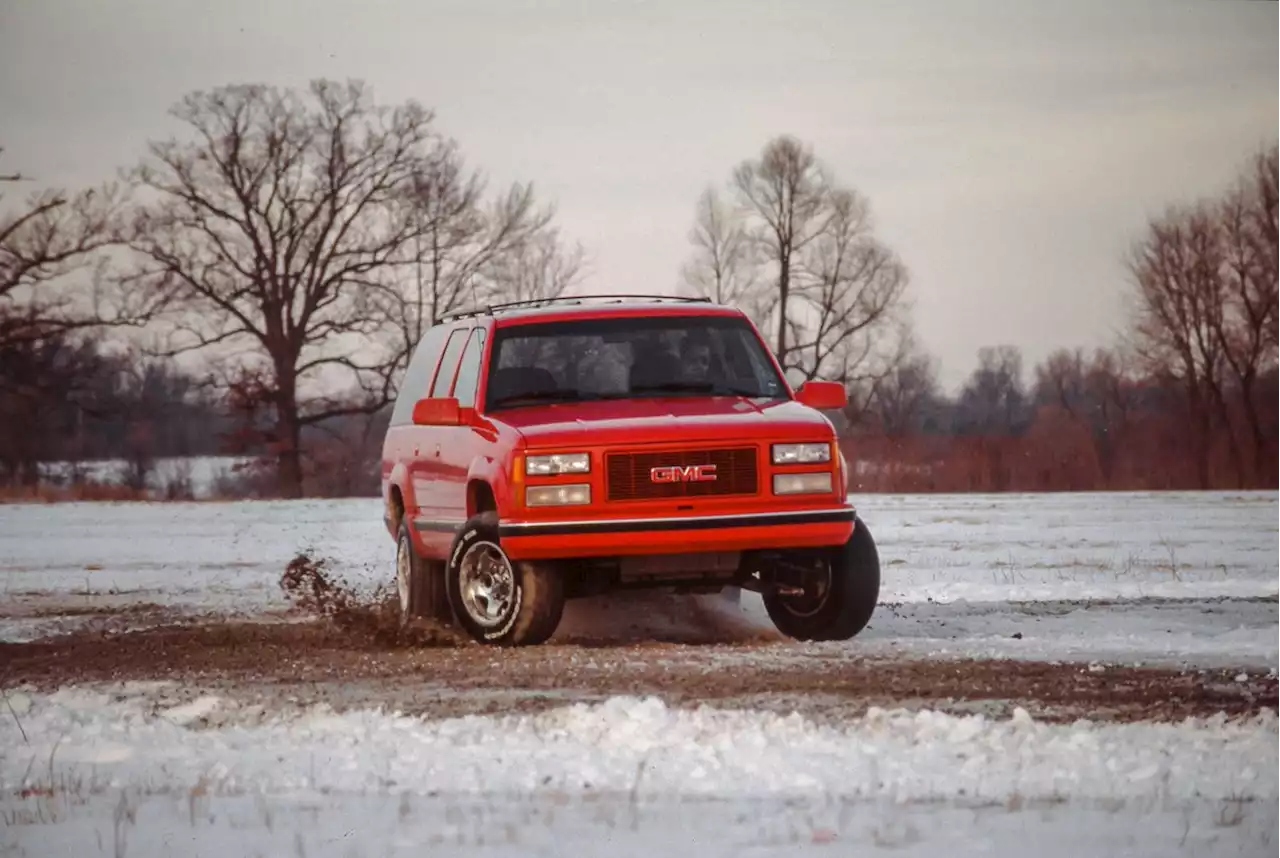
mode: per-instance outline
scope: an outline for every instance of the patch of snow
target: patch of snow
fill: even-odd
[[[12,791],[50,774],[28,770],[29,757],[47,761],[56,743],[54,774],[87,775],[57,767],[76,759],[104,763],[103,747],[118,764],[95,775],[119,786],[144,778],[152,787],[188,788],[203,778],[225,789],[365,792],[391,788],[421,792],[527,793],[549,788],[568,793],[617,790],[641,796],[826,795],[886,798],[901,802],[965,799],[1002,802],[1016,793],[1029,800],[1059,797],[1173,800],[1276,797],[1278,734],[1274,711],[1238,722],[1216,717],[1169,724],[1041,723],[1021,709],[1009,720],[921,711],[873,709],[839,727],[764,712],[673,708],[654,698],[615,697],[597,705],[576,704],[534,715],[477,716],[432,721],[377,710],[336,714],[322,705],[299,716],[276,716],[257,725],[188,730],[187,725],[228,703],[209,696],[153,716],[136,696],[68,688],[47,694],[35,693],[23,722],[25,742],[14,719],[0,719],[0,786]]]
[[[9,598],[58,594],[80,598],[86,606],[108,598],[113,604],[150,603],[226,611],[277,609],[286,603],[277,583],[289,560],[304,550],[332,561],[337,573],[371,585],[387,577],[393,545],[381,522],[381,509],[375,499],[329,501],[202,503],[84,503],[12,505],[0,509],[0,593]]]
[[[1273,712],[1235,723],[1220,717],[1165,724],[1041,723],[1022,710],[1006,721],[925,711],[876,710],[838,727],[762,712],[673,709],[654,699],[617,698],[525,716],[480,716],[434,721],[375,711],[336,714],[324,708],[257,724],[193,729],[149,713],[135,696],[67,689],[32,696],[22,736],[14,719],[0,719],[0,786],[8,795],[25,788],[74,783],[85,805],[65,824],[20,833],[32,847],[63,839],[71,852],[83,852],[104,829],[109,838],[132,803],[128,854],[156,854],[166,842],[160,833],[190,816],[190,838],[249,837],[234,853],[251,853],[287,831],[286,846],[303,837],[333,855],[332,842],[311,839],[319,831],[359,830],[356,854],[404,853],[415,844],[493,847],[502,855],[572,849],[637,855],[641,845],[688,851],[694,843],[677,835],[680,821],[716,845],[703,855],[830,843],[947,848],[995,841],[1036,846],[1042,854],[1078,854],[1083,842],[1092,854],[1111,854],[1136,834],[1145,855],[1176,842],[1225,843],[1273,836],[1277,793],[1277,719]],[[1041,827],[1068,837],[1072,853],[1040,839]],[[244,824],[215,825],[211,801]],[[1102,828],[1070,832],[1083,819],[1102,819]],[[1240,814],[1231,827],[1220,824],[1224,807]],[[371,825],[395,812],[399,823]],[[1022,809],[1015,825],[999,821]],[[866,826],[883,824],[878,838]]]
[[[16,692],[9,694],[5,694],[5,702],[10,712],[13,716],[18,717],[25,715],[30,711],[32,704],[32,700],[29,695],[21,692]]]
[[[205,695],[185,704],[176,705],[163,710],[160,714],[165,720],[180,726],[187,726],[207,717],[217,710],[221,702],[220,697]]]
[[[933,858],[940,854],[994,858],[1078,858],[1083,855],[1165,858],[1174,855],[1275,855],[1276,813],[1259,802],[1202,803],[1186,807],[1137,808],[1121,803],[1010,801],[1007,805],[917,804],[810,797],[794,799],[638,799],[617,792],[575,797],[549,793],[517,797],[464,794],[331,794],[304,798],[200,793],[179,796],[122,790],[69,805],[34,797],[4,812],[20,822],[8,831],[11,856],[108,854],[113,843],[126,856],[216,855],[327,858],[478,856],[490,858],[558,858],[568,855],[644,858],[689,855],[705,858],[858,855]]]
[[[1148,600],[1092,604],[1085,602],[975,603],[971,602],[880,604],[866,629],[851,641],[805,646],[803,651],[823,653],[833,658],[914,656],[1050,660],[1178,666],[1275,668],[1280,661],[1277,603],[1269,601],[1222,600],[1161,602]],[[770,627],[760,596],[745,592],[737,609],[758,629]],[[758,650],[741,653],[744,662],[764,657]],[[784,657],[793,644],[776,657]]]
[[[979,602],[1060,600],[1232,598],[1274,597],[1280,589],[1280,551],[1277,540],[1277,492],[1070,493],[1038,495],[963,495],[867,496],[856,498],[859,512],[877,541],[884,566],[882,597],[888,601]]]

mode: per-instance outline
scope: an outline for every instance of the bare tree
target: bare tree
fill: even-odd
[[[1070,349],[1060,349],[1052,353],[1034,369],[1036,379],[1034,397],[1038,404],[1057,406],[1073,417],[1081,420],[1089,406],[1089,388],[1086,376],[1086,361],[1082,348]]]
[[[1113,349],[1097,349],[1086,368],[1085,382],[1089,398],[1095,408],[1094,437],[1100,469],[1105,485],[1110,486],[1116,478],[1117,462],[1120,452],[1128,442],[1132,415],[1136,407],[1136,389],[1138,383],[1134,376],[1131,356]]]
[[[715,188],[708,187],[697,203],[694,226],[688,236],[694,249],[692,258],[682,269],[682,287],[687,294],[709,298],[715,302],[742,307],[759,323],[763,324],[769,310],[767,292],[762,294],[756,247],[748,234],[744,218],[731,207],[725,204]]]
[[[171,112],[192,131],[190,139],[151,143],[149,156],[132,176],[148,200],[139,208],[128,240],[140,261],[128,284],[164,302],[158,317],[166,335],[158,350],[165,355],[220,348],[232,363],[264,371],[269,381],[264,392],[273,407],[279,493],[289,498],[301,495],[301,429],[341,414],[373,412],[390,400],[395,352],[376,344],[387,323],[379,309],[410,267],[418,241],[428,238],[432,223],[414,203],[413,182],[441,159],[441,144],[432,130],[432,114],[412,101],[392,109],[374,104],[363,84],[315,81],[304,94],[260,85],[235,85],[187,95]],[[342,402],[322,392],[344,376],[362,395]]]
[[[865,412],[876,383],[897,364],[908,338],[904,294],[908,279],[905,267],[873,234],[869,205],[857,191],[838,186],[808,146],[784,134],[769,140],[757,158],[744,161],[733,171],[729,186],[737,207],[726,206],[714,188],[708,188],[699,199],[690,239],[694,252],[682,272],[682,287],[688,292],[742,307],[764,331],[773,328],[773,351],[791,379],[810,380],[822,377],[844,382],[851,395],[849,418],[856,423]]]
[[[4,194],[0,194],[0,220],[0,344],[33,341],[54,334],[83,329],[122,317],[119,307],[108,306],[93,282],[74,284],[70,275],[83,270],[93,259],[95,252],[111,244],[116,238],[114,223],[121,199],[118,189],[110,185],[74,193],[52,188],[33,193],[15,207],[8,206]],[[5,185],[26,180],[18,172],[0,178]]]
[[[552,206],[538,206],[532,185],[516,183],[492,200],[485,200],[487,181],[481,173],[468,170],[454,144],[447,144],[413,176],[412,198],[423,233],[414,241],[414,279],[405,294],[404,320],[411,324],[406,339],[410,350],[427,327],[450,312],[500,299],[510,299],[512,286],[523,289],[530,298],[552,297],[576,281],[583,263],[582,248],[565,246],[552,222],[555,212]],[[540,268],[540,273],[518,271],[525,264]]]
[[[991,436],[1013,436],[1021,434],[1028,422],[1027,399],[1023,382],[1022,359],[1020,350],[1013,346],[982,347],[978,352],[979,364],[961,391],[956,407],[956,429],[961,434],[975,434]]]
[[[900,438],[922,431],[924,417],[931,404],[938,398],[937,363],[933,357],[918,350],[909,338],[900,360],[896,361],[874,387],[872,394],[872,408],[885,434],[891,438]]]
[[[301,442],[307,429],[338,417],[374,414],[392,399],[399,373],[424,330],[447,312],[517,284],[527,288],[565,288],[581,259],[563,248],[550,223],[553,211],[536,207],[532,187],[519,185],[487,203],[483,177],[465,168],[455,145],[436,134],[431,113],[414,101],[391,107],[376,104],[363,83],[319,80],[302,92],[257,85],[234,85],[188,95],[171,112],[192,132],[187,139],[156,142],[133,177],[146,199],[133,222],[128,241],[141,263],[125,282],[163,305],[156,317],[164,336],[153,351],[171,356],[193,351],[220,353],[219,373],[235,387],[239,401],[252,391],[270,408],[279,494],[294,498],[302,492]],[[542,266],[541,274],[517,271],[521,260]],[[252,427],[257,426],[253,403],[241,403]]]
[[[1060,409],[1072,419],[1087,427],[1091,434],[1095,454],[1104,484],[1109,486],[1114,478],[1117,454],[1127,432],[1130,412],[1134,406],[1133,381],[1124,357],[1109,349],[1098,349],[1088,358],[1081,348],[1072,350],[1062,349],[1051,354],[1035,370],[1036,380],[1033,399],[1040,405],[1049,405]]]
[[[1217,345],[1237,387],[1249,433],[1255,474],[1271,466],[1267,461],[1267,440],[1262,417],[1260,377],[1276,364],[1278,303],[1277,280],[1277,148],[1256,156],[1250,169],[1222,202],[1219,214],[1223,257],[1222,312],[1211,315]]]
[[[785,360],[790,351],[788,341],[791,325],[789,315],[794,269],[801,251],[824,231],[828,215],[829,180],[811,150],[794,138],[784,135],[767,142],[758,160],[748,160],[739,165],[733,173],[732,184],[740,206],[759,222],[748,231],[763,262],[776,266],[776,277],[771,304],[777,317],[774,350],[780,361]]]
[[[484,270],[484,278],[494,297],[511,301],[535,300],[559,297],[578,285],[585,271],[586,259],[584,250],[580,244],[566,245],[555,228],[545,226],[531,237],[515,244],[502,253],[494,255]]]
[[[70,408],[92,384],[92,380],[100,371],[102,362],[93,345],[84,337],[71,337],[58,334],[0,344],[0,455],[0,478],[34,488],[40,481],[40,464],[68,452],[66,441],[72,434],[68,426]]]
[[[1271,308],[1270,339],[1267,362],[1275,368],[1280,368],[1280,327],[1280,144],[1257,155],[1247,181],[1252,188],[1252,227],[1251,236],[1256,245],[1253,256],[1257,269],[1256,285],[1267,296],[1266,301]]]
[[[794,289],[799,306],[788,322],[793,345],[781,360],[785,367],[806,379],[827,378],[851,384],[858,381],[872,382],[884,376],[900,360],[906,342],[898,324],[907,278],[905,267],[872,234],[867,202],[853,190],[837,189],[828,192],[824,229],[801,250]]]
[[[110,184],[74,193],[53,187],[35,191],[12,203],[0,194],[0,333],[0,410],[10,431],[0,431],[0,470],[32,487],[40,480],[39,463],[55,456],[78,453],[67,444],[68,423],[84,424],[81,403],[104,365],[94,340],[98,327],[138,323],[146,314],[129,295],[109,291],[102,276],[107,260],[102,252],[118,240],[118,217],[123,198],[116,186]],[[0,187],[30,181],[19,172],[0,177]]]
[[[1179,387],[1185,399],[1192,448],[1199,486],[1210,487],[1210,464],[1214,418],[1223,402],[1221,383],[1225,361],[1220,336],[1225,308],[1222,277],[1223,255],[1214,211],[1204,204],[1189,208],[1171,208],[1163,217],[1151,223],[1146,237],[1133,248],[1128,266],[1136,289],[1135,348],[1151,372],[1167,377]],[[1234,437],[1230,432],[1233,454],[1239,459]]]

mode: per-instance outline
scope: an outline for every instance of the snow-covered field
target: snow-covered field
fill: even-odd
[[[1164,598],[1251,598],[1277,595],[1277,497],[1275,492],[1241,493],[913,496],[865,496],[858,508],[877,539],[884,565],[884,601],[984,602]],[[289,559],[303,549],[332,560],[344,574],[360,581],[388,580],[393,550],[376,498],[287,502],[15,505],[0,509],[0,592],[128,593],[147,600],[205,605],[213,602],[247,608],[279,604],[278,576]]]
[[[156,713],[123,691],[112,697],[73,691],[17,699],[21,716],[0,721],[0,784],[9,795],[5,832],[17,855],[94,854],[113,843],[117,854],[235,854],[362,855],[468,853],[498,855],[794,854],[800,846],[841,855],[854,848],[914,855],[951,854],[1044,855],[1264,854],[1276,850],[1277,721],[1273,713],[1235,724],[1212,719],[1160,725],[1039,724],[1020,712],[1002,722],[928,712],[874,711],[837,729],[764,713],[669,709],[657,700],[616,698],[597,706],[578,705],[531,717],[473,717],[430,722],[379,712],[338,715],[322,712],[248,728],[194,729],[190,726],[222,704],[214,697]]]
[[[1040,722],[1019,711],[1010,720],[905,707],[822,721],[774,712],[675,707],[652,698],[620,697],[533,713],[422,719],[375,708],[256,710],[233,695],[182,687],[178,707],[162,703],[167,685],[100,684],[54,691],[8,686],[0,716],[0,855],[382,855],[386,854],[589,855],[754,855],[874,852],[911,855],[1256,855],[1276,853],[1278,728],[1272,707],[1245,721],[1208,717],[1170,723]],[[860,505],[884,562],[883,603],[866,633],[844,644],[706,648],[700,656],[710,671],[760,671],[760,690],[789,665],[838,673],[864,658],[1002,658],[1229,667],[1273,672],[1277,666],[1277,495],[1260,493],[1003,496],[867,496]],[[392,547],[376,500],[242,503],[29,505],[0,507],[0,639],[26,640],[77,626],[96,610],[158,605],[183,614],[261,614],[287,607],[277,583],[285,564],[300,551],[328,559],[342,576],[365,587],[390,582]],[[758,618],[758,597],[744,593],[744,611]]]
[[[882,602],[915,606],[907,620],[881,607],[868,633],[855,641],[858,652],[900,652],[1150,660],[1181,656],[1208,659],[1218,656],[1272,666],[1278,662],[1275,601],[1261,604],[1242,600],[1276,598],[1279,587],[1276,492],[1236,493],[920,496],[866,496],[859,507],[878,542],[883,565]],[[341,576],[364,587],[390,583],[393,548],[376,500],[168,504],[76,504],[0,507],[0,595],[29,609],[0,619],[0,638],[24,639],[74,622],[57,616],[58,608],[158,604],[194,612],[258,612],[286,607],[278,579],[287,562],[300,552],[327,559]],[[758,596],[744,593],[744,608],[761,618]]]

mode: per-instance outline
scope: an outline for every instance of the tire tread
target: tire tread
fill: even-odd
[[[880,565],[877,548],[869,530],[861,519],[855,519],[855,528],[847,543],[838,550],[833,562],[833,602],[825,606],[815,617],[798,617],[787,610],[777,596],[765,596],[764,601],[767,612],[779,631],[795,639],[805,641],[830,641],[851,639],[861,632],[869,622],[877,606],[880,586]]]
[[[484,639],[467,616],[458,591],[456,572],[452,567],[453,557],[464,534],[472,530],[482,531],[485,540],[499,546],[497,512],[487,511],[471,518],[458,533],[441,577],[445,583],[445,598],[459,625],[476,640],[493,645],[508,646],[527,646],[542,644],[554,634],[562,618],[565,600],[563,575],[551,564],[511,561],[513,570],[522,590],[521,604],[515,621],[505,634],[497,638]]]
[[[443,564],[422,558],[414,548],[407,520],[401,522],[398,540],[407,540],[410,548],[409,617],[433,619],[445,622],[452,621],[452,616],[444,590],[445,586]]]

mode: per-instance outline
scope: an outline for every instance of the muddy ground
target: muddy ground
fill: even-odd
[[[1020,706],[1041,719],[1171,720],[1222,713],[1236,717],[1278,707],[1275,672],[1123,666],[1025,660],[862,655],[855,643],[816,645],[786,640],[769,624],[748,616],[718,597],[672,598],[656,592],[581,602],[567,614],[551,644],[504,650],[474,643],[449,627],[422,620],[403,623],[389,593],[358,594],[327,574],[323,566],[300,555],[281,576],[291,609],[237,620],[190,615],[155,604],[82,604],[15,600],[0,614],[54,622],[54,633],[26,643],[0,643],[0,690],[25,686],[47,691],[71,684],[106,688],[124,682],[144,685],[157,707],[176,705],[209,693],[227,700],[219,718],[254,718],[324,703],[336,710],[373,708],[436,716],[531,711],[618,695],[658,696],[675,706],[715,705],[800,713],[823,722],[836,722],[875,707],[918,707],[1004,717]]]
[[[370,613],[358,617],[166,625],[124,632],[106,626],[28,643],[0,644],[0,689],[26,686],[48,691],[71,683],[101,687],[125,681],[150,683],[156,706],[172,705],[212,693],[234,704],[223,711],[260,716],[325,703],[337,710],[372,707],[433,716],[530,711],[619,694],[660,696],[673,705],[712,705],[799,712],[822,722],[836,722],[872,707],[928,707],[956,713],[980,712],[1003,718],[1019,705],[1041,719],[1173,720],[1222,712],[1235,717],[1277,707],[1277,679],[1267,674],[1234,670],[1179,670],[1028,661],[858,657],[856,648],[801,644],[706,624],[693,634],[667,634],[637,642],[618,635],[607,641],[578,640],[530,648],[498,650],[464,641],[447,630],[420,623],[405,633]]]

